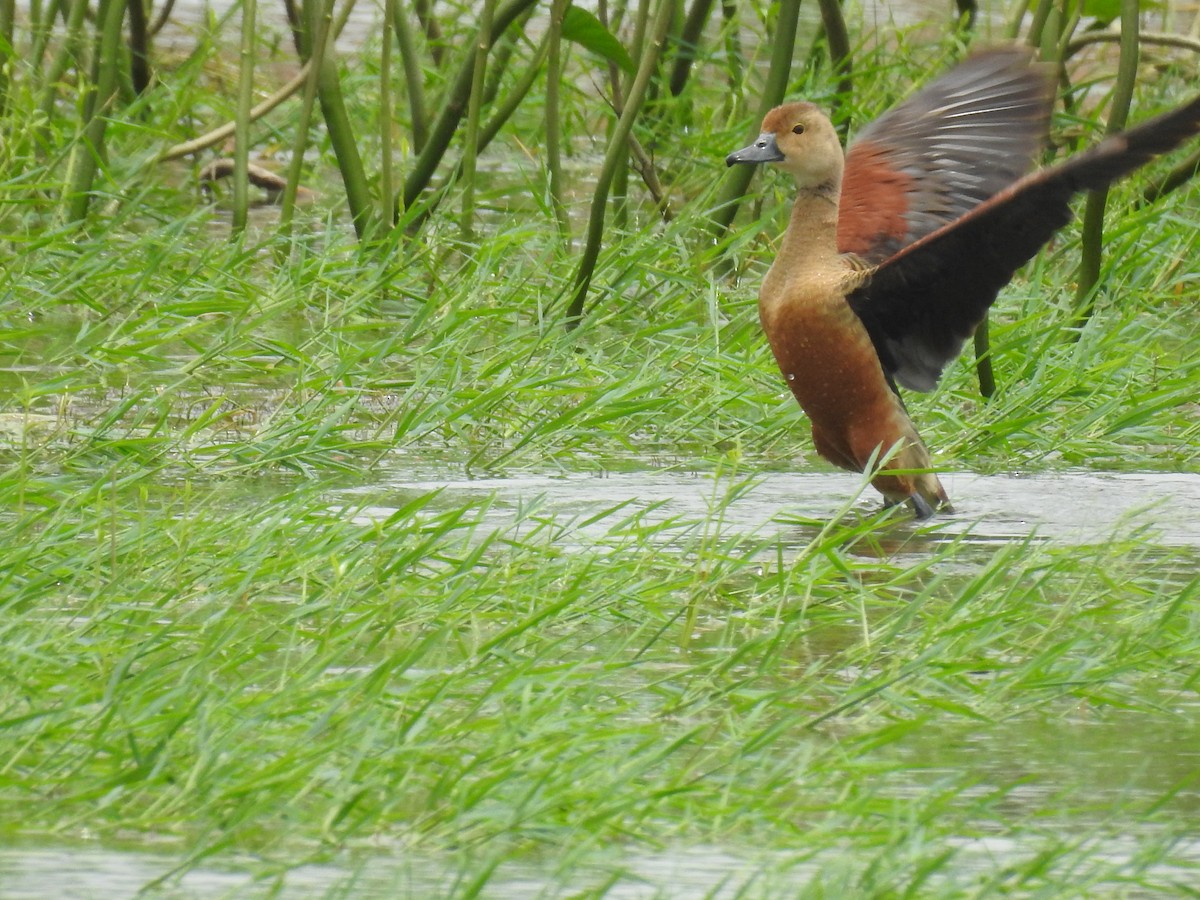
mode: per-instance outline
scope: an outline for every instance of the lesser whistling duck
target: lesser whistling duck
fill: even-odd
[[[1033,63],[1022,49],[995,49],[970,58],[864,129],[845,157],[829,119],[812,103],[788,103],[767,113],[756,142],[727,156],[727,165],[770,163],[794,176],[798,191],[782,246],[760,289],[759,308],[763,328],[785,379],[810,420],[816,452],[836,466],[859,472],[891,453],[871,482],[889,504],[907,502],[921,519],[949,506],[947,494],[930,467],[931,459],[898,394],[896,383],[917,391],[930,391],[1010,278],[1071,217],[1069,202],[1075,193],[1104,186],[1200,131],[1200,99],[1110,138],[1060,164],[1022,177],[1045,138],[1054,90],[1047,68]]]

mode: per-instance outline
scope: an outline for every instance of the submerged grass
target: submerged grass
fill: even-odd
[[[110,132],[110,216],[68,240],[35,206],[5,212],[8,259],[0,313],[0,749],[0,841],[171,847],[163,887],[206,867],[246,872],[265,895],[313,861],[336,866],[323,892],[440,896],[602,894],[639,885],[666,897],[699,853],[717,869],[693,894],[840,896],[1173,891],[1194,882],[1200,637],[1198,552],[1127,524],[1100,540],[991,539],[871,514],[831,491],[822,521],[785,520],[754,474],[809,463],[802,416],[783,393],[758,331],[753,295],[779,225],[787,186],[766,182],[762,216],[731,237],[726,272],[699,235],[707,195],[697,186],[737,141],[738,127],[709,120],[704,140],[665,153],[694,200],[669,223],[636,219],[601,252],[590,312],[571,336],[560,327],[574,269],[552,216],[496,207],[506,194],[481,194],[478,236],[465,244],[452,214],[384,247],[358,247],[343,213],[308,209],[285,241],[261,211],[239,241],[226,241],[227,219],[145,168],[140,133],[170,132],[167,120]],[[1072,229],[1003,295],[992,332],[1001,394],[982,405],[964,360],[935,395],[910,401],[927,440],[955,467],[1036,472],[1058,467],[1195,472],[1198,447],[1194,198],[1184,192],[1111,223],[1106,290],[1087,329],[1074,341]],[[565,508],[532,491],[455,489],[469,478],[533,473],[591,477],[588,502]],[[679,509],[677,482],[631,502],[614,496],[604,475],[633,468],[691,472],[704,503]],[[855,73],[894,84],[899,58]],[[1113,192],[1114,209],[1136,196],[1132,185]],[[732,513],[757,503],[754,528]]]

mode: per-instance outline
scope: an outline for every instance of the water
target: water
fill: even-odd
[[[336,862],[299,866],[271,879],[256,878],[252,861],[230,857],[200,864],[175,880],[157,884],[179,861],[171,856],[139,850],[119,850],[77,845],[0,848],[0,897],[4,900],[133,900],[136,896],[184,900],[335,897],[358,898],[430,898],[460,896],[462,886],[452,865],[441,859],[416,859],[404,851],[377,852],[363,859],[348,855]],[[689,898],[794,897],[832,864],[801,851],[789,853],[701,846],[614,853],[606,863],[581,866],[565,877],[550,865],[506,861],[493,874],[479,896],[499,900],[570,897],[608,885],[602,896],[610,900],[685,900]],[[1102,859],[1115,875],[1132,871],[1141,882],[1180,886],[1195,884],[1200,874],[1200,840],[1174,835],[1161,827],[1149,827],[1093,838],[1064,833],[1064,840],[1079,839],[1082,851],[1093,860]],[[1020,839],[1004,835],[965,835],[946,841],[945,850],[954,855],[955,873],[934,875],[929,884],[955,897],[954,888],[972,875],[1037,865],[1036,850]],[[1142,863],[1148,844],[1170,853],[1170,861]],[[1148,897],[1182,894],[1128,888],[1119,896]],[[1020,793],[1013,791],[1009,799],[1020,803]]]
[[[880,508],[880,498],[854,474],[822,471],[752,475],[753,487],[727,504],[723,498],[733,481],[708,475],[652,470],[598,474],[529,474],[512,477],[467,479],[414,470],[407,464],[396,464],[376,482],[346,491],[346,497],[378,496],[395,500],[366,510],[362,515],[386,518],[404,501],[440,489],[445,505],[457,505],[467,498],[494,494],[499,502],[491,516],[498,522],[519,506],[539,498],[547,512],[567,516],[595,513],[627,500],[634,508],[650,509],[651,522],[677,517],[685,521],[704,521],[714,506],[721,505],[724,528],[747,533],[794,532],[796,520],[827,521],[862,491],[854,509],[867,514]],[[962,472],[941,475],[957,511],[937,516],[930,524],[943,536],[968,536],[972,541],[988,544],[1033,536],[1066,544],[1101,542],[1120,532],[1148,525],[1160,546],[1200,548],[1200,473],[1105,473],[1070,471],[1024,475],[980,475]]]
[[[954,785],[958,797],[1005,804],[1007,819],[1034,822],[1028,833],[990,833],[987,805],[946,843],[954,861],[930,882],[949,890],[974,875],[1029,865],[1048,839],[1079,843],[1074,852],[1119,874],[1132,870],[1155,883],[1192,883],[1200,866],[1200,842],[1186,836],[1187,822],[1200,822],[1200,796],[1194,778],[1200,767],[1200,711],[1180,697],[1177,718],[1148,726],[1138,713],[1081,708],[1073,718],[1034,709],[1010,719],[986,723],[953,717],[915,725],[892,745],[892,761],[875,779],[874,789],[900,804],[924,802],[941,785]],[[625,501],[657,520],[704,521],[720,505],[725,529],[802,545],[817,526],[852,500],[861,484],[856,476],[827,472],[767,473],[753,478],[752,487],[725,503],[732,479],[651,469],[604,474],[533,474],[472,480],[398,458],[368,483],[329,491],[331,508],[351,502],[365,519],[386,518],[400,504],[436,489],[448,508],[489,496],[491,524],[500,527],[534,501],[548,515],[580,519]],[[454,897],[463,861],[398,847],[358,848],[319,862],[273,870],[270,861],[247,855],[218,855],[176,874],[184,860],[170,847],[141,841],[122,846],[30,838],[0,849],[0,900],[135,897],[152,885],[149,896],[173,898],[258,897]],[[1025,476],[952,473],[944,479],[959,511],[922,527],[902,518],[893,525],[899,535],[928,531],[932,540],[959,538],[988,551],[998,543],[1035,538],[1064,547],[1094,543],[1144,530],[1148,544],[1200,552],[1200,473],[1101,473],[1073,471]],[[733,843],[720,847],[664,846],[656,850],[606,848],[564,873],[553,860],[517,858],[504,861],[490,878],[482,896],[495,898],[560,897],[606,884],[609,898],[788,896],[847,859]],[[1162,803],[1179,828],[1136,812]],[[855,513],[872,513],[879,500],[869,492],[854,502]],[[313,858],[313,848],[298,848],[297,859]]]
[[[349,859],[339,863],[301,866],[288,872],[276,894],[256,883],[244,864],[233,858],[190,870],[177,881],[154,891],[152,896],[173,898],[251,897],[268,895],[286,898],[325,896],[426,897],[449,896],[455,873],[447,863],[433,859],[415,861],[399,852],[375,855],[365,862]],[[118,851],[80,846],[53,848],[0,848],[0,897],[4,900],[77,900],[132,898],[147,884],[169,872],[175,861],[169,856],[133,850]],[[704,847],[625,854],[610,864],[625,876],[604,895],[612,900],[653,897],[656,885],[671,885],[668,897],[702,897],[724,882],[731,886],[763,879],[763,872],[776,867],[792,875],[775,879],[780,886],[788,879],[795,888],[812,873],[808,865],[789,864],[786,858],[739,856],[722,849]],[[489,882],[485,897],[524,898],[539,896],[554,881],[547,866],[508,863]],[[580,888],[604,881],[603,873],[582,871],[573,883]],[[731,897],[732,891],[717,891],[712,897]]]

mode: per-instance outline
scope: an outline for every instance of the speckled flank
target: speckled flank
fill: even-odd
[[[811,421],[814,444],[819,454],[833,464],[853,471],[864,471],[874,455],[884,456],[896,446],[897,451],[885,465],[885,470],[926,469],[932,464],[929,455],[894,391],[889,386],[865,329],[844,302],[828,303],[820,294],[806,296],[803,291],[791,292],[785,302],[761,307],[764,328],[785,381]],[[920,487],[913,476],[879,475],[872,484],[891,501],[900,503],[919,491],[933,504],[944,502],[947,496],[934,475],[928,475]]]

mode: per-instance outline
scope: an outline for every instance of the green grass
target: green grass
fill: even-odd
[[[576,517],[545,516],[533,502],[491,526],[496,501],[447,502],[437,493],[372,494],[370,507],[337,503],[327,484],[248,492],[243,484],[151,490],[115,466],[92,489],[59,495],[58,506],[15,531],[14,565],[5,579],[6,744],[11,748],[2,779],[23,834],[174,837],[193,863],[222,850],[259,853],[266,872],[384,837],[429,854],[461,853],[474,863],[545,855],[582,859],[606,847],[714,843],[730,850],[770,847],[785,858],[827,860],[846,890],[915,884],[925,865],[955,873],[945,840],[1027,833],[1030,816],[1054,843],[1079,830],[1096,843],[1112,828],[1172,829],[1195,815],[1186,760],[1197,725],[1185,704],[1196,688],[1196,553],[1150,553],[1140,538],[1087,547],[1001,546],[966,567],[960,540],[936,541],[910,559],[883,562],[868,552],[896,526],[836,526],[797,551],[776,535],[751,535],[721,526],[722,495],[707,520],[677,522],[623,506]],[[1114,776],[1105,760],[1076,752],[1090,771],[1063,771],[1022,747],[1048,729],[1108,733],[1126,755],[1161,752],[1163,763],[1139,763],[1137,782]],[[1177,743],[1151,752],[1118,731],[1123,720],[1173,735]],[[1073,857],[1064,847],[1046,872],[1010,877],[1035,887]],[[1005,799],[1024,784],[1047,792],[1045,802]],[[1093,769],[1113,780],[1118,802],[1096,792]],[[1138,879],[1129,865],[1087,877]],[[930,744],[931,734],[951,735],[950,751]]]
[[[797,520],[760,479],[815,463],[802,416],[783,391],[759,331],[753,298],[782,220],[788,186],[765,178],[761,221],[744,212],[724,270],[700,234],[707,184],[745,125],[698,105],[698,140],[660,151],[691,203],[668,225],[643,210],[606,242],[586,323],[569,337],[560,325],[574,265],[541,201],[540,170],[520,155],[480,200],[495,206],[475,245],[461,244],[450,204],[418,238],[361,250],[334,200],[313,205],[285,245],[262,214],[243,243],[227,242],[227,218],[145,161],[210,86],[193,60],[182,93],[137,126],[114,127],[110,203],[81,235],[65,234],[27,189],[47,172],[4,176],[6,269],[0,308],[0,845],[161,853],[166,896],[192,871],[240,871],[263,896],[317,862],[337,866],[320,893],[431,896],[596,896],[642,883],[648,896],[673,896],[671,865],[719,870],[696,889],[738,896],[1077,896],[1186,891],[1196,875],[1200,551],[1133,519],[1095,538],[996,538],[962,520],[919,527],[830,486],[820,521]],[[1077,342],[1071,329],[1076,232],[1070,228],[1000,299],[993,332],[1001,396],[981,404],[965,358],[936,393],[909,403],[940,463],[977,472],[1196,472],[1198,456],[1195,190],[1135,211],[1136,182],[1113,192],[1105,296]],[[861,68],[863,103],[874,79],[920,78],[910,49]],[[514,479],[545,475],[588,479],[567,505]],[[662,485],[631,502],[611,486],[629,472]],[[336,197],[328,154],[313,172]]]

